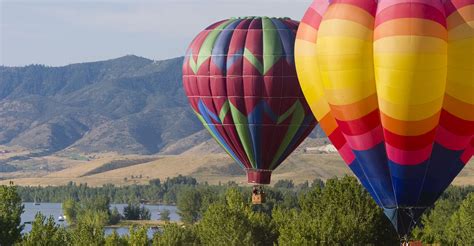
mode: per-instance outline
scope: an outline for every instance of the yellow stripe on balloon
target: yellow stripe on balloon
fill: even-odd
[[[474,26],[474,5],[469,5],[459,9],[447,18],[448,34],[448,69],[446,91],[447,97],[450,97],[463,104],[471,105],[467,107],[461,107],[472,112],[474,111]],[[445,103],[444,108],[449,112],[460,118],[470,118],[474,113],[464,113],[464,110],[460,111],[449,103]]]
[[[448,49],[450,54],[455,54],[455,53],[463,55],[467,56],[461,59],[464,60],[469,60],[470,57],[466,57],[469,55],[474,55],[473,38],[468,38],[470,39],[453,40],[449,40],[449,42]]]
[[[364,40],[352,38],[340,37],[320,37],[317,43],[318,56],[327,55],[360,55],[368,52],[372,53],[372,40]],[[362,61],[361,57],[358,58]],[[327,28],[332,28],[331,26]]]
[[[330,109],[326,100],[324,97],[321,81],[319,69],[317,65],[316,48],[316,44],[303,40],[298,39],[295,46],[295,58],[296,68],[299,70],[298,75],[299,81],[311,81],[311,83],[300,83],[302,90],[311,109],[318,121],[324,117],[330,110]]]
[[[431,117],[438,112],[441,108],[443,101],[442,97],[427,103],[415,105],[404,105],[398,104],[385,100],[379,96],[378,101],[380,110],[385,114],[393,118],[398,120],[413,121],[417,121],[425,119]],[[388,89],[391,90],[395,90],[395,88],[384,88],[380,90],[384,90]]]
[[[368,37],[372,36],[373,30],[368,28],[365,26],[355,22],[347,20],[341,19],[330,19],[323,22],[322,27],[323,25],[330,26],[327,28],[321,28],[318,35],[318,38],[327,37],[339,37],[341,33],[344,33],[344,38],[354,38],[362,40],[367,40]]]
[[[474,104],[474,38],[469,38],[456,41],[450,39],[448,46],[448,71],[447,78],[446,93],[455,98],[466,103]]]
[[[446,47],[447,47],[446,41],[438,38],[419,36],[392,36],[384,38],[374,41],[374,52],[379,53],[443,53],[447,53]]]
[[[448,68],[448,73],[446,89],[446,93],[465,103],[474,104],[474,88],[473,84],[474,78],[474,70],[468,70],[458,69],[451,67]]]
[[[332,105],[346,105],[355,103],[376,93],[375,86],[374,87],[375,81],[369,81],[365,82],[361,81],[358,83],[352,83],[355,85],[359,84],[359,86],[348,87],[339,89],[329,89],[325,88],[325,96],[328,102]],[[326,73],[322,73],[322,77],[325,78]],[[335,72],[338,73],[344,73],[342,72]]]
[[[396,68],[402,70],[412,70],[414,66],[419,71],[426,71],[436,69],[445,69],[447,64],[446,58],[446,54],[426,53],[418,53],[415,58],[413,54],[407,53],[402,54],[396,53],[386,53],[382,54],[378,54],[374,56],[374,64],[378,67],[384,69]]]
[[[443,96],[445,89],[446,68],[440,68],[436,70],[403,70],[396,67],[387,69],[385,68],[379,68],[376,66],[377,75],[376,79],[377,83],[378,96],[393,103],[403,105],[420,104],[432,101]],[[382,59],[385,57],[378,57],[378,59]],[[413,60],[418,57],[413,56]]]

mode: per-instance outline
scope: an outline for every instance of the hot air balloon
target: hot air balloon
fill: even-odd
[[[306,137],[317,124],[302,93],[297,77],[294,62],[294,44],[298,22],[287,18],[245,17],[225,20],[213,24],[198,34],[188,48],[183,65],[183,80],[185,92],[194,111],[204,126],[228,154],[246,171],[249,183],[260,184],[269,184],[271,174]]]
[[[299,80],[304,94],[317,120],[350,168],[388,217],[401,237],[405,239],[424,211],[435,202],[473,155],[474,138],[474,0],[316,0],[309,7],[299,27],[295,48],[295,59]]]

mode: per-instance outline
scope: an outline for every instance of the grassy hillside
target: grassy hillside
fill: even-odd
[[[179,175],[189,175],[195,177],[201,182],[207,182],[211,184],[225,183],[232,181],[244,184],[246,180],[245,173],[224,153],[214,153],[202,155],[189,154],[161,156],[119,155],[111,153],[99,156],[94,160],[77,163],[63,170],[55,172],[41,172],[35,176],[31,175],[25,176],[20,175],[14,178],[5,178],[0,184],[6,184],[11,180],[20,185],[64,185],[71,181],[78,183],[87,183],[92,186],[99,186],[110,183],[118,185],[145,184],[151,179],[173,177]],[[298,183],[319,178],[324,180],[335,176],[352,175],[350,171],[337,154],[324,154],[297,152],[284,162],[274,173],[272,177],[272,182],[282,179],[291,179]],[[474,185],[474,161],[470,161],[453,184],[459,185]],[[132,163],[122,167],[110,168],[111,163]]]

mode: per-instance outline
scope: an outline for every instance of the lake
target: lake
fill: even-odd
[[[51,216],[55,219],[56,223],[63,226],[67,226],[67,222],[59,222],[58,219],[59,216],[63,215],[62,207],[62,203],[43,203],[36,205],[33,203],[23,203],[25,207],[24,212],[21,217],[22,223],[33,221],[36,213],[40,212],[47,217]],[[170,211],[170,220],[175,222],[180,221],[180,217],[177,213],[177,209],[176,206],[158,205],[145,205],[145,207],[149,209],[151,213],[151,220],[158,220],[160,216],[159,217],[159,212],[166,209]],[[120,228],[105,228],[105,234],[107,235],[111,233],[115,230],[121,235],[128,234],[128,227],[122,227]],[[111,204],[110,206],[112,210],[115,206],[122,215],[123,213],[123,208],[128,204]],[[31,224],[26,224],[23,233],[29,232],[31,229]],[[151,238],[155,231],[150,228],[147,235]]]

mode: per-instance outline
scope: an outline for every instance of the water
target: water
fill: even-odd
[[[40,212],[47,217],[51,216],[55,219],[56,223],[62,226],[67,226],[67,222],[59,222],[58,219],[59,216],[63,215],[62,207],[62,203],[42,203],[38,205],[34,205],[34,203],[23,203],[25,207],[24,212],[21,217],[22,223],[29,222],[33,221],[36,214]],[[149,209],[151,213],[151,220],[158,220],[160,216],[159,212],[166,209],[170,211],[170,220],[175,222],[180,221],[180,217],[177,213],[177,209],[176,206],[158,205],[145,205],[145,207]],[[105,235],[111,234],[115,230],[121,235],[128,234],[128,227],[121,227],[119,228],[105,228]],[[123,209],[128,204],[111,204],[111,208],[112,210],[115,206],[122,215],[123,213]],[[31,232],[31,224],[26,224],[23,233]],[[151,238],[155,230],[150,228],[147,235]]]
[[[35,215],[39,212],[40,212],[48,218],[49,216],[53,216],[56,222],[62,226],[66,226],[66,222],[59,222],[58,219],[59,216],[62,215],[62,208],[61,203],[42,203],[39,205],[34,205],[34,203],[23,203],[24,207],[24,212],[21,216],[21,222],[23,223],[28,222],[32,222],[34,219]],[[25,224],[25,226],[23,232],[24,233],[31,231],[32,225],[30,224]]]

